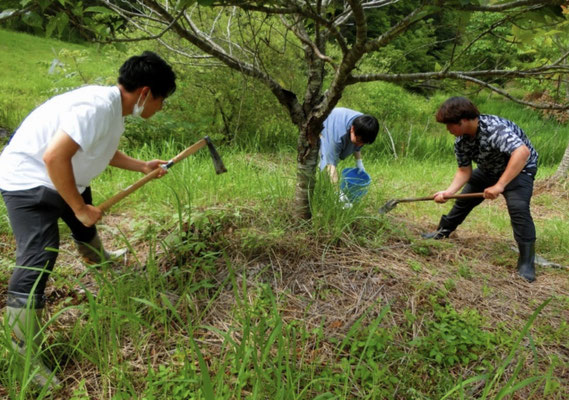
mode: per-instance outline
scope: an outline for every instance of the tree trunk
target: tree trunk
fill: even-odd
[[[566,179],[568,175],[569,167],[569,144],[568,144],[561,162],[552,178],[553,181],[556,182]]]
[[[316,141],[315,145],[311,145],[308,140],[306,131],[301,131],[299,135],[298,145],[297,168],[297,174],[295,194],[294,209],[295,215],[302,219],[310,219],[312,215],[311,212],[310,203],[314,190],[316,179],[315,173],[319,156],[319,141]]]

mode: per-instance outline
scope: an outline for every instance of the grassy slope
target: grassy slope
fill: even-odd
[[[498,380],[489,393],[496,394],[521,367],[515,383],[532,376],[544,377],[521,390],[520,398],[563,399],[569,395],[569,359],[567,355],[569,308],[568,270],[538,269],[538,279],[532,286],[518,279],[514,271],[515,255],[509,248],[513,242],[503,200],[481,205],[461,227],[456,237],[443,243],[419,240],[419,233],[435,226],[438,217],[449,207],[426,202],[401,205],[382,218],[375,211],[389,198],[425,195],[446,184],[454,171],[453,161],[421,161],[366,158],[366,166],[375,181],[368,196],[355,208],[345,212],[333,201],[334,193],[320,179],[314,206],[315,216],[311,226],[302,226],[290,217],[290,202],[294,189],[294,154],[259,156],[220,149],[230,173],[215,177],[206,153],[190,157],[159,182],[153,182],[118,205],[100,224],[102,235],[110,247],[129,245],[132,251],[123,267],[90,269],[78,262],[64,225],[59,263],[47,294],[51,315],[58,315],[47,328],[56,359],[61,362],[66,385],[58,397],[99,398],[254,398],[311,399],[329,392],[328,398],[360,398],[437,399],[446,393],[461,379],[488,372]],[[566,190],[536,193],[533,210],[540,238],[537,249],[548,258],[565,264],[569,252]],[[138,178],[129,172],[109,170],[94,183],[96,203]],[[14,246],[5,217],[1,219],[1,293],[5,291]],[[4,346],[0,374],[1,394],[16,399],[19,386],[8,372],[9,353]],[[551,296],[555,297],[532,324],[531,337],[516,348],[515,340],[535,308]],[[139,150],[136,156],[169,158],[173,149],[157,146]],[[501,375],[493,371],[514,347],[519,351]],[[484,384],[467,386],[463,398],[481,398]],[[205,379],[204,365],[208,366],[210,380]],[[542,169],[543,177],[552,170]]]
[[[53,39],[45,39],[39,40],[35,37],[21,33],[0,30],[0,65],[0,91],[2,95],[0,102],[0,127],[14,130],[27,113],[47,99],[62,91],[89,83],[113,84],[116,79],[116,73],[123,55],[119,56],[110,48],[104,52],[100,52],[93,48],[63,42]],[[61,63],[50,75],[49,71],[55,59]],[[92,61],[84,62],[87,58]],[[96,59],[96,63],[91,62]]]

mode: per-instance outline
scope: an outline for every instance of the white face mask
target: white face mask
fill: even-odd
[[[133,108],[132,114],[130,114],[134,117],[140,117],[144,109],[145,105],[145,104],[148,98],[148,93],[142,105],[141,106],[138,104],[141,98],[142,94],[142,92]]]

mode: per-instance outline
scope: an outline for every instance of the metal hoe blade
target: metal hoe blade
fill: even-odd
[[[379,210],[379,214],[385,214],[392,210],[396,207],[399,202],[400,201],[396,199],[392,199],[385,203]]]
[[[227,172],[227,170],[223,163],[223,162],[208,135],[204,138],[205,139],[212,158],[216,174],[219,174]]]

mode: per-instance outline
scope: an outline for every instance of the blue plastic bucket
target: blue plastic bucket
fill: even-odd
[[[340,188],[346,195],[351,202],[358,202],[367,192],[371,181],[371,177],[367,173],[356,168],[346,168],[342,170]]]

